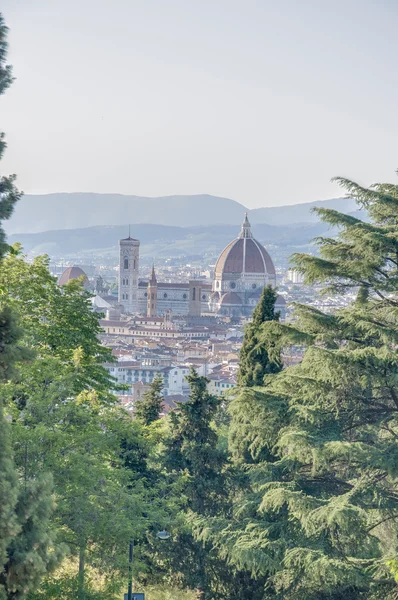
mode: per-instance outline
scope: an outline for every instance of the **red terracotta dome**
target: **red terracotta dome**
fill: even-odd
[[[84,286],[88,285],[88,279],[86,274],[81,268],[77,266],[72,266],[74,267],[69,267],[63,272],[58,281],[59,286],[67,284],[70,280],[77,279],[80,277],[84,277]]]
[[[246,215],[243,223],[242,230],[238,238],[229,243],[220,255],[215,266],[215,277],[220,277],[225,273],[233,273],[237,274],[244,273],[262,274],[275,275],[275,269],[271,257],[263,246],[257,241],[252,236],[250,224]]]

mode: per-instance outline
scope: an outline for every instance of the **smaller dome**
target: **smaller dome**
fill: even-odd
[[[220,295],[218,291],[216,291],[212,293],[210,297],[212,299],[210,300],[216,301],[220,299]]]
[[[77,279],[80,277],[84,277],[84,285],[87,286],[88,284],[88,279],[86,274],[81,268],[77,266],[72,266],[74,267],[69,267],[63,272],[58,281],[59,286],[67,284],[70,280]]]
[[[287,304],[285,299],[282,295],[278,295],[275,304],[277,306],[285,306]]]
[[[227,292],[222,296],[220,304],[223,305],[238,305],[242,304],[242,302],[240,298],[236,292]]]

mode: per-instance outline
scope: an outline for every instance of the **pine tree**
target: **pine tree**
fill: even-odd
[[[135,408],[134,413],[137,419],[138,419],[145,425],[149,425],[160,418],[160,414],[162,410],[163,400],[163,396],[162,392],[163,388],[163,381],[160,376],[156,376],[150,386],[150,389],[144,393],[142,398],[135,403]]]
[[[397,598],[397,590],[398,484],[398,360],[396,351],[398,339],[398,185],[380,184],[367,190],[350,181],[340,181],[368,212],[371,222],[362,222],[354,217],[323,209],[317,211],[324,221],[341,228],[337,239],[319,238],[320,256],[295,255],[295,264],[309,282],[324,282],[328,293],[355,293],[356,301],[332,315],[307,306],[297,306],[297,326],[311,340],[301,363],[274,376],[258,394],[262,394],[264,430],[258,429],[259,442],[269,454],[250,467],[248,491],[236,502],[233,519],[205,518],[196,532],[204,542],[212,545],[238,569],[250,569],[253,575],[268,577],[263,599],[306,600],[372,600]]]
[[[223,489],[223,480],[222,469],[225,458],[222,452],[217,447],[217,433],[212,425],[221,401],[207,391],[208,380],[204,377],[200,376],[192,369],[187,379],[190,386],[190,396],[187,402],[178,404],[177,409],[170,414],[171,432],[170,438],[167,442],[166,464],[170,471],[185,471],[190,475],[186,490],[189,508],[198,513],[202,514],[213,511]]]
[[[8,387],[6,383],[15,375],[15,363],[29,355],[20,343],[21,333],[15,313],[6,305],[3,293],[0,307],[0,600],[18,600],[26,597],[27,593],[35,589],[43,576],[56,565],[62,553],[63,548],[57,545],[51,530],[50,521],[53,511],[52,484],[51,477],[34,477],[20,482],[13,458],[13,451],[10,436],[10,424],[4,415],[4,399]],[[1,221],[9,218],[20,195],[14,184],[15,176],[0,177],[0,259],[2,268],[5,254],[8,249]],[[7,28],[0,13],[0,95],[8,88],[12,81],[11,68],[5,64],[7,51]],[[0,134],[0,159],[5,149],[4,134]]]
[[[278,373],[282,368],[281,353],[281,326],[279,322],[280,313],[275,311],[275,304],[277,297],[277,292],[269,285],[263,288],[259,301],[253,312],[252,320],[246,327],[244,338],[240,354],[240,362],[238,376],[238,387],[229,405],[229,411],[231,418],[229,433],[229,448],[233,458],[238,463],[252,463],[262,459],[267,454],[267,450],[261,442],[263,429],[267,411],[263,402],[264,394],[257,392],[257,387],[265,385],[265,381],[270,375]],[[273,324],[265,329],[264,323]]]
[[[277,294],[273,287],[267,284],[263,289],[258,303],[253,312],[252,321],[247,325],[240,354],[240,366],[238,374],[238,385],[243,387],[260,386],[263,384],[264,376],[271,373],[275,373],[281,370],[281,361],[278,349],[274,347],[274,339],[265,340],[261,333],[261,328],[264,323],[268,321],[279,321],[280,313],[275,311],[275,303],[277,298]]]
[[[16,203],[19,199],[21,195],[15,185],[15,175],[9,176],[0,176],[0,222],[10,218]],[[7,51],[8,47],[7,38],[8,29],[5,24],[3,16],[0,12],[0,96],[6,91],[11,84],[13,79],[12,74],[12,70],[10,66],[6,64]],[[7,249],[7,245],[5,241],[5,233],[0,223],[0,257],[4,254]],[[0,161],[6,148],[4,133],[0,132]]]

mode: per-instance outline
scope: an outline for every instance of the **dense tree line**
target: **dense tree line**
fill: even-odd
[[[60,288],[50,273],[46,256],[27,261],[20,247],[9,248],[0,228],[0,600],[75,600],[118,599],[126,588],[129,541],[135,540],[133,579],[143,585],[189,590],[202,600],[392,600],[398,597],[397,521],[398,517],[398,185],[380,184],[368,190],[348,180],[339,181],[370,215],[367,222],[330,210],[316,209],[321,219],[340,228],[336,239],[318,238],[319,255],[296,254],[292,261],[310,283],[323,283],[326,292],[341,295],[354,292],[355,301],[332,314],[304,305],[296,305],[292,324],[283,324],[275,310],[276,291],[266,286],[244,335],[237,388],[221,400],[208,393],[206,379],[192,370],[189,379],[191,391],[188,401],[163,418],[162,382],[158,378],[136,406],[134,420],[120,407],[115,396],[116,384],[102,365],[112,360],[112,353],[99,343],[99,315],[91,310],[90,295],[78,280]],[[13,176],[0,178],[0,222],[8,218],[20,196]],[[12,82],[11,68],[6,65],[7,30],[0,16],[0,95]],[[300,344],[304,355],[297,366],[283,368],[282,352],[290,346]],[[172,537],[164,543],[156,535],[166,529]],[[4,136],[0,135],[0,158],[5,148]]]

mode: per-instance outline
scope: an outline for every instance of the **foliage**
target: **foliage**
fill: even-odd
[[[21,331],[16,315],[6,303],[2,288],[0,287],[0,525],[0,600],[17,600],[26,597],[27,592],[36,588],[43,576],[55,567],[62,554],[63,548],[57,544],[50,527],[50,521],[54,508],[51,477],[44,474],[21,480],[13,459],[10,425],[5,415],[3,393],[8,381],[16,374],[15,366],[17,361],[28,358],[29,353],[20,346]],[[5,235],[1,225],[1,221],[9,218],[20,195],[14,184],[15,176],[0,177],[0,253],[1,271],[3,267],[4,254],[9,249],[5,242]],[[7,28],[0,13],[0,96],[12,83],[11,68],[6,64],[7,44]],[[6,147],[4,134],[0,133],[0,160]]]
[[[341,181],[367,210],[372,220],[369,224],[329,210],[318,210],[323,220],[341,227],[338,239],[320,239],[320,256],[295,255],[295,266],[303,272],[308,282],[324,282],[329,292],[344,293],[348,290],[357,290],[357,301],[330,316],[308,306],[296,306],[297,328],[309,339],[308,348],[301,363],[265,378],[265,385],[240,391],[231,406],[233,420],[238,401],[249,415],[242,428],[243,439],[249,435],[249,457],[255,461],[246,465],[249,486],[234,502],[232,519],[219,515],[195,519],[196,537],[213,548],[239,570],[249,569],[254,577],[266,577],[263,598],[315,600],[365,600],[397,598],[395,575],[398,507],[397,487],[398,425],[398,360],[396,351],[398,331],[398,236],[397,232],[398,186],[380,184],[366,190],[351,182]],[[248,425],[251,418],[255,424],[250,432]],[[264,330],[273,325],[266,322]]]
[[[12,253],[5,258],[0,273],[0,289],[3,289],[3,299],[19,314],[24,333],[25,344],[33,348],[39,357],[57,357],[62,360],[63,368],[73,375],[74,392],[78,393],[88,388],[94,388],[103,401],[115,402],[115,397],[108,391],[115,387],[114,381],[102,363],[113,362],[111,351],[100,343],[98,337],[101,331],[100,315],[91,310],[91,295],[79,280],[71,280],[66,286],[58,287],[57,280],[49,273],[49,259],[45,256],[37,257],[29,263],[16,245]]]
[[[144,393],[142,399],[136,401],[134,409],[135,417],[145,425],[149,425],[159,419],[163,403],[163,396],[162,392],[163,388],[163,380],[160,376],[157,376],[150,385],[150,389]]]
[[[183,403],[179,403],[177,408],[170,416],[170,437],[167,441],[165,463],[170,472],[175,471],[186,472],[188,476],[186,490],[188,506],[194,511],[203,514],[214,510],[215,504],[223,493],[224,485],[224,479],[222,469],[225,458],[217,447],[217,434],[212,424],[221,401],[206,390],[208,381],[205,377],[201,377],[192,369],[188,379],[191,388],[189,400]]]
[[[17,189],[15,185],[15,175],[9,176],[0,176],[0,257],[3,256],[7,249],[7,245],[5,241],[5,234],[1,225],[1,221],[9,219],[16,203],[20,198],[21,194]],[[10,66],[6,64],[8,46],[7,37],[8,29],[5,24],[2,14],[0,12],[0,97],[8,88],[12,82],[12,70]],[[0,161],[6,148],[4,133],[0,132]]]
[[[278,321],[280,316],[280,312],[275,312],[275,304],[277,297],[276,291],[269,285],[263,288],[259,301],[253,312],[252,320],[246,327],[245,334],[240,354],[240,366],[238,376],[238,382],[239,386],[246,387],[254,386],[263,384],[264,376],[270,373],[275,373],[281,370],[281,363],[279,349],[274,346],[274,338],[270,337],[268,340],[264,340],[260,335],[261,328],[262,324],[268,321]]]

